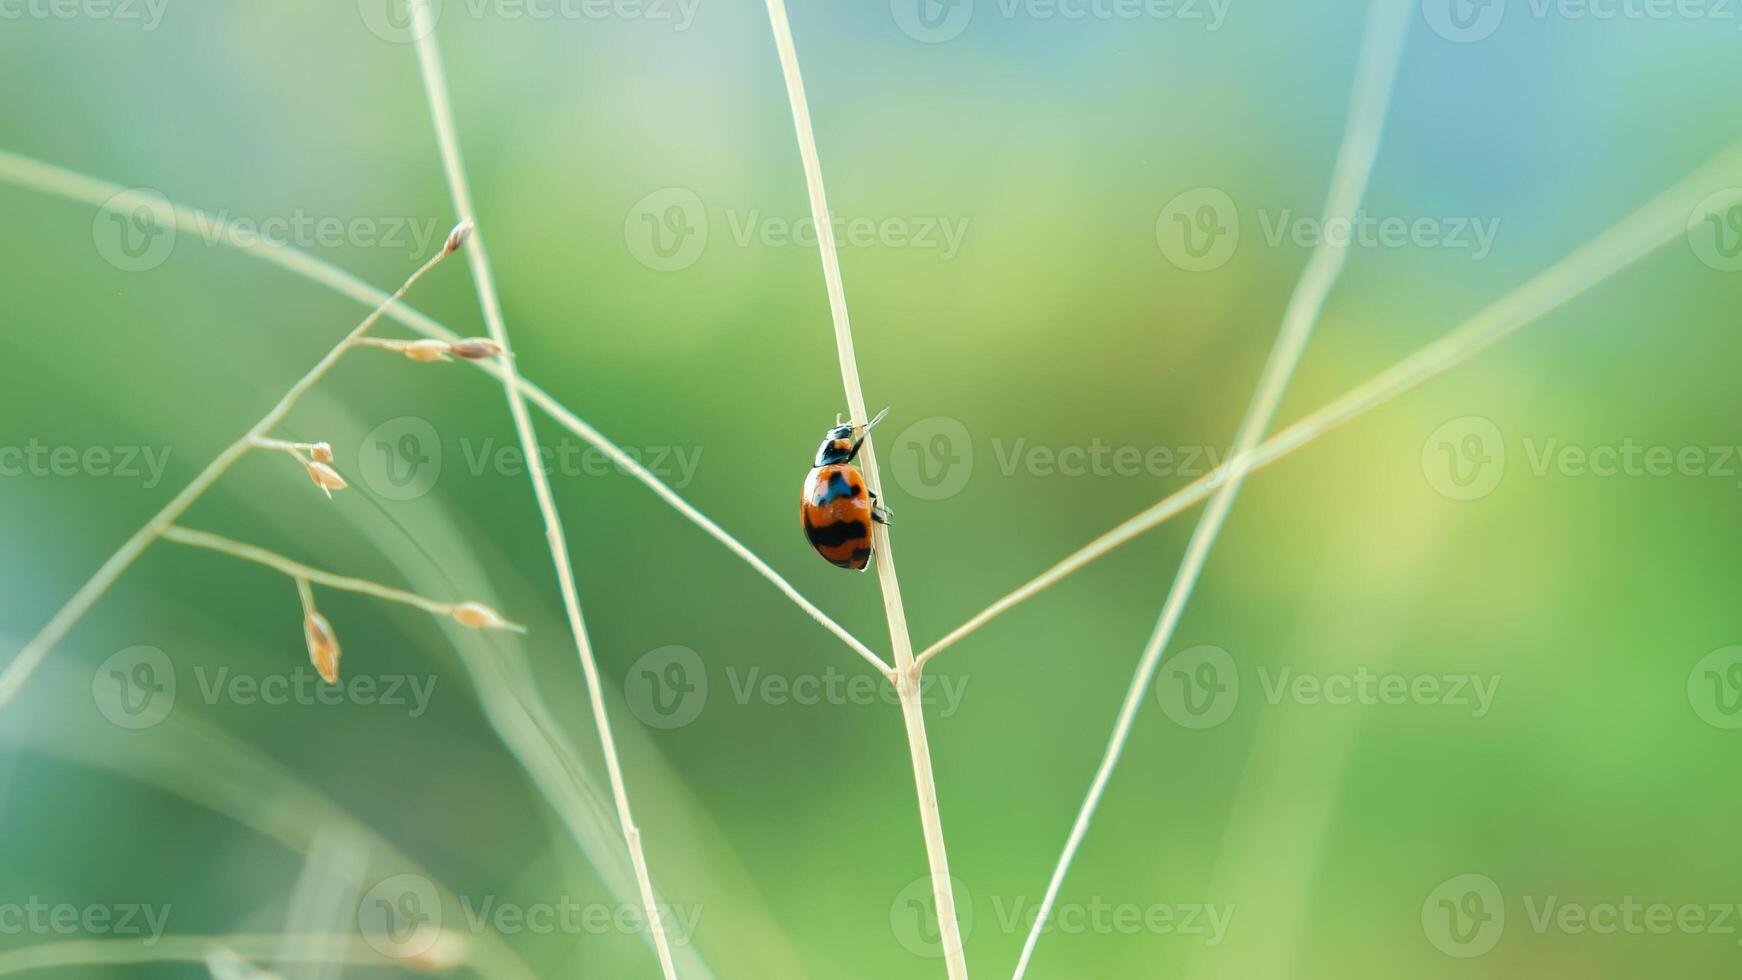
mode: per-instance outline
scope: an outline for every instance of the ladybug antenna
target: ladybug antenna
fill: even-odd
[[[838,427],[842,425],[842,414],[837,411],[835,426]]]
[[[890,407],[886,407],[878,413],[865,425],[865,430],[868,431],[882,420],[890,411]]]

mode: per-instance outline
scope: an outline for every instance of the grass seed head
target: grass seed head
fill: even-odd
[[[470,360],[483,360],[501,355],[504,350],[492,340],[474,337],[461,340],[449,345],[449,350],[457,356]]]
[[[330,622],[320,613],[311,609],[305,613],[304,631],[311,662],[324,681],[330,684],[336,684],[338,680],[338,666],[341,650]]]
[[[349,485],[342,476],[327,463],[317,460],[312,460],[305,463],[313,483],[331,496],[332,491],[346,489]]]
[[[432,339],[424,339],[407,343],[404,348],[405,355],[412,360],[424,362],[448,361],[449,345],[444,341]]]
[[[310,445],[310,457],[317,462],[331,464],[334,460],[334,455],[330,443],[320,442]]]
[[[468,218],[456,225],[448,237],[444,246],[444,254],[451,254],[464,246],[471,236],[475,227],[473,221]]]
[[[468,601],[454,605],[451,616],[459,622],[469,627],[481,629],[499,629],[517,631],[523,630],[518,625],[507,620],[493,608],[475,601]]]

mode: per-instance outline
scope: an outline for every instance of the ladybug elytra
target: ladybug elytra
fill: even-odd
[[[887,407],[864,426],[838,425],[827,432],[804,484],[801,499],[801,518],[807,539],[822,557],[838,567],[864,571],[873,553],[871,522],[889,525],[891,515],[878,501],[876,493],[868,487],[861,473],[853,464],[867,434],[888,412]]]

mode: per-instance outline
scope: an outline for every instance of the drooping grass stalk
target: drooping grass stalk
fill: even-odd
[[[337,980],[339,971],[303,971],[286,969],[298,963],[343,963],[356,940],[345,931],[349,924],[358,922],[359,903],[366,886],[362,884],[368,859],[367,842],[341,828],[321,828],[305,854],[302,870],[290,891],[284,914],[283,937],[270,959],[274,968],[287,974],[291,980]],[[248,977],[246,969],[262,958],[227,949],[208,959],[208,968],[218,980],[221,966],[244,967],[236,972]],[[436,930],[423,954],[454,952],[458,956],[459,941],[443,942],[448,936]],[[418,965],[417,956],[409,956],[407,962]]]
[[[571,433],[606,453],[621,470],[632,476],[773,584],[779,591],[881,673],[891,675],[891,668],[862,642],[805,597],[765,561],[687,501],[633,457],[537,385],[521,377],[520,388],[526,398]],[[242,236],[229,218],[173,203],[170,228],[188,234],[215,234],[220,243],[316,283],[367,306],[386,305],[389,295],[326,261],[292,246],[257,236]],[[126,188],[32,158],[0,150],[0,181],[99,207]],[[386,316],[428,337],[455,343],[464,337],[404,303],[388,305]],[[472,361],[475,366],[502,381],[506,371],[493,361]],[[140,213],[155,223],[165,217],[153,208]]]
[[[0,716],[0,741],[25,746],[164,792],[220,814],[302,855],[313,851],[321,831],[343,833],[364,842],[372,859],[366,871],[416,874],[429,879],[449,907],[458,900],[453,891],[383,835],[337,805],[284,766],[216,726],[186,711],[173,711],[147,734],[82,722],[86,715],[65,710],[65,706],[94,696],[88,680],[57,664],[48,664],[40,676],[45,693]],[[485,929],[449,946],[481,977],[497,980],[534,980],[534,973],[496,932]],[[52,953],[58,942],[0,954],[0,963],[19,970],[36,969],[34,957],[78,956],[77,945]]]
[[[454,618],[468,625],[482,625],[493,611],[475,602],[443,602],[367,580],[340,575],[315,568],[268,550],[207,532],[172,525],[162,530],[161,537],[167,541],[214,551],[271,568],[300,582],[311,582],[335,589],[357,593],[417,608],[437,616]],[[523,634],[526,630],[524,626],[498,618],[487,626]]]
[[[614,820],[599,817],[611,808],[585,783],[572,776],[583,767],[520,662],[503,658],[499,650],[473,650],[464,642],[456,642],[490,724],[591,863],[604,875],[614,894],[624,895],[639,889],[628,868],[620,875],[600,850],[594,834],[612,834]],[[522,390],[532,402],[574,434],[604,451],[620,466],[748,564],[882,673],[890,671],[867,647],[800,594],[748,548],[683,499],[637,461],[542,389],[522,378]],[[213,233],[214,241],[368,306],[386,302],[389,295],[334,265],[297,248],[242,235],[228,218],[173,204],[166,224],[155,208],[147,213],[155,224],[189,234]],[[124,188],[37,160],[0,150],[0,181],[98,207]],[[425,335],[454,343],[463,337],[403,302],[389,305],[385,316]],[[674,953],[689,977],[711,977],[712,971],[692,945]],[[472,362],[500,380],[502,371],[490,362]],[[270,798],[270,786],[254,790],[250,797]]]
[[[677,977],[638,827],[636,827],[603,695],[603,686],[584,621],[563,528],[513,357],[500,357],[508,406],[526,459],[537,504],[546,527],[548,544],[585,682],[623,834],[634,867],[649,931],[666,980]],[[473,209],[465,175],[443,69],[426,0],[411,0],[418,61],[453,205],[463,221],[472,221]],[[507,355],[512,351],[481,231],[467,256],[491,340]]]
[[[965,980],[967,973],[932,766],[919,694],[920,670],[915,663],[887,526],[873,521],[872,540],[896,667],[894,679],[906,727],[946,971],[951,980]],[[861,387],[838,256],[813,128],[795,47],[783,0],[766,0],[792,113],[819,247],[847,403],[853,421],[863,425],[870,419]],[[871,435],[867,430],[859,459],[869,487],[881,489]]]
[[[1322,908],[1316,893],[1346,799],[1352,765],[1369,727],[1361,712],[1258,711],[1244,755],[1262,763],[1240,766],[1203,893],[1237,905],[1242,934],[1262,941],[1195,945],[1175,980],[1294,977]],[[1382,545],[1352,549],[1340,540],[1336,549],[1355,553],[1321,557],[1323,573],[1304,580],[1297,603],[1309,612],[1288,627],[1296,672],[1348,669],[1339,659],[1358,657],[1360,666],[1375,673],[1412,669],[1395,662],[1416,652],[1399,637],[1417,602],[1432,601],[1422,587],[1449,537],[1453,509],[1423,503],[1418,495],[1406,511],[1407,524],[1398,529],[1388,520]],[[1361,522],[1361,515],[1351,515],[1343,527]]]
[[[278,403],[237,440],[228,446],[192,481],[117,550],[0,673],[0,707],[12,700],[45,658],[125,570],[214,483],[290,412],[300,398],[336,364],[357,337],[364,335],[394,303],[453,250],[454,235],[446,244],[410,275],[392,295],[387,297],[284,394]],[[462,228],[455,231],[463,242]]]
[[[1640,260],[1683,236],[1687,217],[1712,190],[1742,180],[1742,144],[1734,144],[1708,163],[1536,276],[1432,342],[1283,429],[1247,453],[1233,455],[1206,474],[1095,539],[965,621],[927,649],[918,658],[922,664],[1011,609],[1124,544],[1208,498],[1233,471],[1248,474],[1292,454],[1341,425],[1458,366],[1517,331],[1552,312]]]
[[[371,949],[359,936],[343,933],[303,934],[243,933],[222,935],[165,935],[153,943],[134,938],[88,939],[37,943],[0,954],[0,976],[33,971],[82,967],[127,966],[161,963],[204,963],[214,950],[229,949],[245,959],[257,961],[279,953],[279,945],[287,940],[309,941],[310,947],[295,961],[303,963],[327,963],[376,967],[405,965]]]
[[[1236,468],[1224,479],[1194,530],[1152,636],[1144,650],[1117,717],[1112,734],[1089,791],[1077,815],[1022,950],[1012,980],[1023,977],[1061,889],[1127,741],[1138,709],[1240,488],[1245,470]],[[1361,203],[1376,159],[1383,124],[1408,25],[1409,4],[1402,0],[1374,0],[1369,9],[1351,109],[1324,211],[1323,226],[1350,222]],[[1251,402],[1236,434],[1234,455],[1249,453],[1263,436],[1302,357],[1313,328],[1345,262],[1348,244],[1325,238],[1314,251],[1284,311],[1281,327]]]

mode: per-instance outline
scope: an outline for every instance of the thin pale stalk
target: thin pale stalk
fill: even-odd
[[[314,850],[319,833],[338,830],[366,841],[371,860],[358,870],[381,876],[408,872],[430,880],[448,909],[460,901],[454,891],[386,837],[324,797],[298,775],[194,712],[173,711],[145,739],[114,727],[82,724],[80,712],[65,710],[73,703],[118,696],[114,691],[93,689],[87,666],[81,671],[64,661],[45,665],[30,699],[0,716],[0,744],[19,751],[29,748],[72,765],[86,767],[169,794],[228,818],[306,858]],[[503,980],[538,980],[538,975],[492,930],[467,935],[457,948],[479,977]],[[0,954],[0,963],[11,963],[10,956],[41,956],[46,944]]]
[[[0,673],[0,707],[11,701],[46,657],[129,566],[224,473],[289,413],[299,399],[331,369],[348,349],[353,340],[365,334],[410,288],[449,253],[442,249],[411,274],[396,292],[382,301],[289,390],[256,424],[220,453],[205,469],[117,550]]]
[[[293,962],[382,967],[404,965],[373,950],[358,935],[347,933],[292,934],[276,933],[244,933],[211,935],[165,935],[154,941],[135,939],[89,939],[39,943],[0,953],[0,976],[32,971],[81,967],[126,966],[159,963],[204,963],[212,951],[226,948],[246,960],[259,961],[279,955],[279,945],[289,939],[308,943],[307,952],[293,955]]]
[[[534,494],[547,531],[548,544],[585,681],[623,835],[631,857],[654,947],[666,980],[675,980],[676,972],[639,832],[635,823],[602,692],[602,682],[586,630],[565,537],[518,374],[488,258],[482,228],[477,228],[467,254],[490,337],[505,353],[499,359],[508,405],[528,466]],[[418,62],[453,204],[462,220],[475,220],[462,162],[444,72],[435,40],[427,0],[412,0]]]
[[[1234,455],[1208,473],[1103,534],[973,616],[926,649],[918,659],[923,664],[999,616],[1122,545],[1208,498],[1231,473],[1248,474],[1292,454],[1338,427],[1466,361],[1684,235],[1687,216],[1710,191],[1742,178],[1742,144],[1734,144],[1705,166],[1448,333],[1280,431],[1249,452]]]
[[[891,675],[891,668],[872,650],[805,597],[755,553],[688,502],[633,457],[533,382],[520,378],[521,391],[529,401],[569,431],[607,454],[613,462],[734,554],[882,674]],[[387,294],[322,259],[289,245],[259,236],[244,236],[227,217],[172,203],[172,221],[162,226],[191,234],[215,234],[218,242],[369,306],[387,303]],[[0,181],[98,207],[126,189],[32,158],[0,150]],[[462,339],[461,335],[406,304],[393,304],[386,316],[425,336],[452,342]],[[469,362],[502,381],[506,371],[491,360]],[[155,223],[162,217],[155,208],[140,211]]]
[[[164,529],[160,536],[166,541],[209,550],[268,567],[296,580],[300,591],[306,590],[306,583],[319,584],[329,588],[361,594],[417,608],[437,616],[450,617],[454,614],[456,603],[438,601],[407,591],[391,587],[369,580],[346,576],[318,569],[266,549],[207,532],[173,525]],[[526,627],[509,622],[504,628],[524,634]],[[313,605],[305,595],[304,606]]]
[[[1195,529],[1153,634],[1145,648],[1118,715],[1110,741],[1051,877],[1012,978],[1022,979],[1063,884],[1129,736],[1138,709],[1240,488],[1245,470],[1234,469],[1220,487]],[[1403,0],[1374,0],[1369,12],[1349,117],[1324,211],[1323,227],[1348,222],[1360,205],[1375,162],[1389,98],[1403,46],[1409,8]],[[1300,361],[1312,331],[1346,259],[1347,243],[1333,244],[1327,239],[1315,249],[1284,311],[1281,327],[1251,402],[1236,434],[1235,455],[1249,453],[1263,436]]]
[[[887,526],[873,521],[873,549],[888,622],[896,670],[895,681],[906,727],[946,971],[952,980],[968,977],[957,915],[919,690],[919,671],[914,658]],[[847,403],[853,421],[863,424],[870,418],[861,388],[839,262],[814,134],[795,48],[783,0],[767,0],[768,10],[790,102],[821,258]],[[881,488],[871,435],[867,431],[859,458],[869,486]]]

